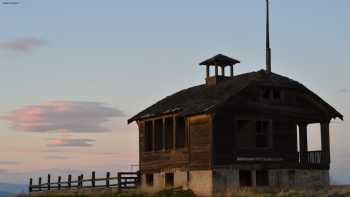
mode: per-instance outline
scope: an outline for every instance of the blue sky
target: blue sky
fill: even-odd
[[[41,0],[19,0],[19,5],[0,5],[0,66],[1,70],[0,85],[2,92],[0,104],[0,115],[8,118],[0,121],[0,148],[1,160],[6,162],[0,162],[0,181],[11,173],[24,174],[52,169],[65,169],[72,168],[80,170],[100,169],[102,171],[114,168],[116,163],[124,168],[137,161],[137,130],[135,125],[126,125],[126,119],[159,99],[181,89],[204,82],[204,70],[198,66],[199,62],[218,53],[222,53],[240,59],[242,63],[237,68],[238,74],[264,68],[265,20],[264,0],[224,0],[220,1],[198,0],[187,1],[183,0],[171,1],[158,0],[144,1],[129,0],[125,1],[114,0],[98,1],[74,0],[47,1]],[[350,110],[349,99],[350,89],[349,68],[350,34],[349,17],[350,1],[344,0],[295,0],[291,1],[271,0],[271,42],[273,57],[272,71],[285,75],[301,82],[314,91],[339,110],[346,118]],[[102,112],[98,118],[110,132],[100,132],[80,133],[67,129],[63,132],[57,131],[34,132],[28,127],[16,127],[8,121],[10,115],[17,110],[40,109],[55,117],[51,110],[61,106],[62,102],[80,109]],[[350,125],[346,122],[335,121],[332,125],[332,150],[333,154],[332,177],[338,181],[350,183],[349,154],[350,146],[347,142],[350,136],[348,132]],[[128,146],[128,154],[105,159],[107,166],[92,162],[90,166],[84,166],[77,161],[92,159],[98,160],[112,149],[117,154]],[[90,146],[72,147],[63,147],[78,140],[82,144],[90,142]],[[24,50],[11,47],[15,43],[28,44],[30,49]],[[107,108],[119,110],[124,113],[106,113]],[[45,161],[47,165],[36,165],[36,161]],[[60,146],[52,147],[52,142],[61,142]],[[85,108],[88,103],[96,108]],[[23,156],[24,149],[30,153]]]

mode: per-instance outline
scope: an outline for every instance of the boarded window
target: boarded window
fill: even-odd
[[[166,187],[173,187],[174,185],[174,174],[172,173],[166,173],[165,176],[165,183]]]
[[[256,185],[259,186],[267,186],[269,185],[269,181],[268,172],[267,170],[259,170],[257,171],[256,172]]]
[[[145,124],[145,130],[144,145],[144,149],[147,153],[148,152],[153,150],[153,122],[151,121],[146,121]]]
[[[248,187],[252,186],[252,172],[248,170],[240,170],[239,172],[239,176],[240,186],[243,187]]]
[[[154,182],[154,178],[153,174],[146,174],[146,182],[147,186],[153,186]]]
[[[166,144],[166,149],[168,150],[173,148],[173,137],[174,139],[173,135],[174,129],[173,117],[170,117],[165,119],[165,134],[166,142],[165,146]]]
[[[185,118],[183,117],[176,117],[176,148],[180,148],[185,147],[186,138],[185,125]]]
[[[265,148],[269,147],[269,134],[270,126],[269,121],[257,121],[256,124],[256,147],[259,148]]]
[[[158,151],[163,149],[163,135],[164,137],[163,132],[164,134],[163,129],[163,119],[158,119],[156,120],[155,121],[155,151]]]
[[[255,148],[255,121],[247,120],[238,120],[238,141],[237,141],[240,148]]]

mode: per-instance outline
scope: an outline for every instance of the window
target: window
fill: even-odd
[[[272,126],[271,121],[267,120],[257,120],[259,121],[251,120],[238,120],[237,122],[237,126],[238,130],[237,133],[238,137],[237,142],[239,148],[245,149],[266,148],[270,148],[272,139],[271,134],[272,134],[271,129],[272,129],[271,124]]]
[[[174,139],[173,135],[174,131],[173,117],[170,117],[165,119],[165,133],[166,143],[165,147],[168,151],[169,150],[173,148],[173,137]]]
[[[264,87],[261,92],[261,96],[264,100],[281,101],[282,99],[282,92],[281,88],[276,87],[274,88]]]
[[[172,173],[166,173],[165,176],[165,186],[168,187],[173,187],[174,185],[174,174]]]
[[[269,185],[269,181],[268,172],[267,170],[259,170],[257,171],[256,172],[256,185],[259,186],[267,186]]]
[[[176,117],[176,148],[181,148],[185,147],[186,138],[185,125],[185,118],[183,117]]]
[[[252,186],[252,175],[251,171],[247,170],[240,170],[239,172],[239,176],[240,186],[243,187],[248,187]]]
[[[154,178],[153,174],[146,174],[146,182],[147,186],[153,186],[154,182]]]
[[[145,129],[144,144],[144,148],[145,152],[148,152],[153,150],[153,122],[151,121],[146,121],[145,124]]]
[[[263,88],[262,93],[262,97],[267,100],[268,99],[272,98],[269,96],[271,96],[271,92],[270,88]]]
[[[274,88],[273,91],[273,99],[276,100],[281,100],[282,99],[281,90],[280,88]]]
[[[269,147],[269,134],[270,126],[269,121],[257,121],[256,124],[256,147],[259,148],[265,148]]]
[[[163,149],[163,119],[159,119],[155,120],[155,151],[159,151]]]

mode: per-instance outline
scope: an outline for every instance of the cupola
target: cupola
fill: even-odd
[[[221,81],[234,77],[234,65],[239,63],[241,62],[237,60],[221,54],[219,54],[215,56],[200,63],[201,66],[206,66],[206,84],[209,85],[215,85]],[[215,71],[214,75],[210,74],[211,67],[215,67]],[[225,72],[227,67],[229,67],[230,71],[229,75]],[[219,73],[219,69],[220,67],[220,71]]]

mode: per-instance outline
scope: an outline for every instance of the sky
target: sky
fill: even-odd
[[[18,5],[0,4],[0,88],[1,92],[0,107],[0,182],[27,183],[29,176],[36,177],[49,172],[55,175],[87,173],[94,170],[101,175],[107,171],[132,170],[130,165],[138,163],[138,131],[135,123],[127,125],[128,118],[158,100],[179,90],[203,83],[206,71],[198,63],[220,52],[242,61],[236,68],[236,73],[243,73],[263,69],[265,60],[265,1],[261,0],[187,0],[167,1],[161,0],[135,1],[107,0],[103,1],[77,0],[73,1],[17,0]],[[273,57],[272,71],[292,78],[302,83],[319,95],[344,115],[346,121],[334,120],[331,124],[331,151],[332,155],[331,176],[333,182],[350,184],[350,137],[347,116],[350,112],[349,62],[350,40],[349,12],[350,0],[292,0],[271,0],[271,44]],[[311,125],[309,135],[310,149],[317,150],[320,146],[318,125]]]

